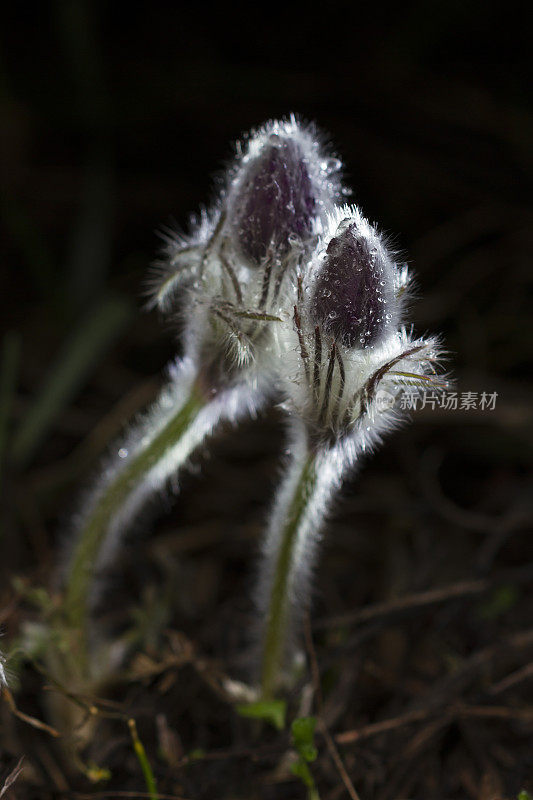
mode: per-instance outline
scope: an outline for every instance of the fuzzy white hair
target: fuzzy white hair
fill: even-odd
[[[324,233],[336,205],[344,195],[340,179],[341,161],[332,154],[323,136],[313,124],[302,122],[292,115],[286,119],[269,121],[246,135],[235,146],[235,156],[226,169],[216,200],[211,209],[203,211],[191,221],[191,231],[187,234],[166,231],[164,257],[156,266],[150,282],[150,306],[181,317],[188,341],[198,353],[219,354],[235,369],[250,368],[257,374],[271,362],[272,353],[270,329],[284,309],[291,294],[295,267],[310,256],[318,236]],[[312,235],[305,241],[292,240],[286,243],[289,248],[281,263],[252,265],[235,243],[234,218],[249,188],[250,170],[263,153],[277,140],[288,141],[296,146],[309,178],[315,205],[309,220]],[[204,315],[209,324],[198,324],[194,314]]]
[[[264,382],[260,378],[250,381],[235,383],[219,393],[208,403],[204,403],[192,417],[182,436],[176,438],[169,437],[168,444],[152,463],[131,484],[122,502],[112,511],[99,532],[99,540],[92,543],[92,552],[86,552],[83,567],[90,581],[87,610],[94,608],[105,587],[105,571],[112,563],[125,539],[137,526],[151,500],[178,493],[181,471],[187,468],[190,458],[223,423],[235,425],[244,417],[257,415],[270,395],[265,376]],[[65,551],[63,572],[66,578],[70,573],[75,560],[79,560],[78,547],[87,547],[87,541],[80,538],[79,531],[84,537],[86,527],[120,477],[138,457],[149,451],[151,446],[168,424],[188,403],[197,374],[193,358],[184,358],[173,363],[169,369],[168,382],[155,403],[129,430],[113,448],[106,464],[71,522],[74,535],[70,535]]]
[[[5,666],[6,660],[2,653],[0,651],[0,690],[3,686],[7,686],[7,679],[5,670]]]
[[[383,237],[355,206],[343,206],[328,215],[326,228],[313,257],[295,282],[292,299],[293,308],[284,312],[283,321],[273,329],[280,389],[291,422],[286,470],[275,497],[261,554],[256,601],[263,639],[263,691],[272,691],[272,651],[268,654],[274,625],[280,625],[278,635],[284,639],[280,654],[285,663],[290,652],[294,652],[295,636],[302,613],[308,608],[312,576],[323,526],[333,498],[346,476],[359,465],[362,457],[380,444],[385,434],[397,427],[407,417],[397,400],[405,386],[417,392],[423,388],[442,389],[447,385],[445,378],[436,376],[436,365],[441,357],[440,341],[435,337],[416,338],[403,322],[410,278],[405,265],[397,265]],[[329,242],[352,225],[365,243],[365,252],[379,259],[379,277],[385,285],[387,302],[379,319],[381,327],[376,342],[367,347],[365,340],[347,343],[327,329],[327,324],[314,313],[312,299],[323,270]],[[384,407],[378,403],[379,392],[385,392],[390,402]],[[286,583],[282,590],[276,577],[286,571]]]
[[[285,310],[283,323],[273,328],[280,382],[286,399],[284,406],[288,411],[302,416],[317,433],[325,436],[345,434],[356,427],[362,448],[366,449],[376,443],[387,428],[396,424],[399,418],[397,409],[378,413],[376,407],[376,391],[378,387],[397,399],[404,387],[445,388],[445,378],[435,379],[435,365],[441,356],[440,342],[437,337],[414,338],[411,330],[403,324],[410,277],[406,266],[396,264],[381,234],[369,223],[356,206],[342,206],[328,216],[328,225],[315,254],[294,289],[292,313]],[[382,334],[376,344],[369,347],[349,346],[330,333],[321,321],[313,317],[311,299],[326,256],[328,243],[347,223],[356,225],[358,234],[367,240],[370,252],[378,253],[383,269],[383,283],[388,283],[390,288],[388,305],[383,314],[385,321]]]

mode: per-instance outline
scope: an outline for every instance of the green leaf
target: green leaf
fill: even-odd
[[[292,740],[292,744],[304,761],[309,762],[316,760],[318,754],[314,742],[314,736],[316,724],[316,717],[303,717],[294,720],[291,726]]]
[[[299,760],[291,765],[291,772],[303,782],[307,789],[307,794],[308,800],[321,800],[314,779],[306,762],[300,758]]]
[[[121,333],[131,318],[131,306],[127,301],[116,297],[111,297],[102,301],[98,306],[88,313],[63,347],[48,375],[44,383],[36,392],[32,407],[17,431],[13,441],[12,456],[19,466],[24,466],[29,462],[54,423],[68,405],[96,367],[113,340]]]
[[[277,730],[281,730],[285,727],[286,709],[286,702],[282,700],[275,700],[271,701],[261,701],[254,703],[243,705],[239,705],[236,709],[238,714],[245,717],[263,720],[273,725]]]
[[[301,759],[291,765],[291,772],[297,777],[304,783],[306,787],[310,789],[314,787],[315,783],[308,766],[306,762]]]
[[[128,721],[128,725],[132,739],[133,747],[141,768],[145,781],[148,797],[152,800],[159,800],[155,777],[144,747],[138,735],[135,719],[131,718]]]
[[[108,768],[99,766],[93,762],[89,762],[87,765],[86,774],[90,781],[95,784],[107,781],[111,779],[112,775],[111,771]]]
[[[533,798],[530,793],[524,790],[520,791],[517,797],[517,800],[533,800]]]

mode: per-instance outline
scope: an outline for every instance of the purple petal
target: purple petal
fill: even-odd
[[[389,323],[391,295],[382,260],[376,248],[371,247],[369,241],[359,233],[356,224],[352,223],[329,241],[323,267],[317,280],[312,301],[312,316],[331,334],[346,346],[366,348],[376,344]]]
[[[273,134],[260,155],[251,162],[241,179],[239,191],[234,203],[235,229],[238,242],[243,253],[254,263],[260,264],[269,253],[279,257],[286,255],[294,239],[305,242],[312,234],[312,222],[316,206],[316,201],[306,162],[300,147],[293,140]]]

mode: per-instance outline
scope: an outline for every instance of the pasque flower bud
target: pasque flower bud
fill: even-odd
[[[285,120],[273,120],[248,134],[236,147],[236,156],[226,170],[218,200],[212,210],[203,214],[189,236],[168,237],[166,262],[158,267],[158,273],[153,285],[153,302],[166,312],[179,313],[185,324],[186,338],[208,362],[224,363],[224,373],[235,375],[231,365],[262,370],[271,353],[269,328],[292,303],[286,299],[293,292],[296,269],[310,258],[318,240],[342,195],[340,176],[341,162],[330,154],[316,128],[291,117]],[[181,295],[181,307],[174,302]],[[200,313],[190,314],[192,306]]]
[[[385,429],[394,425],[400,415],[393,409],[388,413],[375,414],[376,388],[386,389],[393,398],[407,385],[421,387],[430,382],[438,348],[435,340],[415,340],[402,323],[408,279],[407,267],[395,263],[383,237],[368,221],[356,206],[341,206],[328,215],[327,224],[313,256],[302,268],[297,280],[296,298],[291,321],[276,328],[276,343],[279,355],[278,368],[288,407],[303,418],[316,441],[328,441],[360,430],[363,444],[370,446],[378,440]]]
[[[356,222],[345,220],[339,226],[334,237],[328,242],[325,258],[314,288],[311,311],[317,323],[321,323],[325,331],[350,348],[358,347],[364,349],[373,346],[382,340],[393,320],[395,304],[393,268],[382,247],[368,235],[363,235]]]
[[[275,328],[279,382],[285,396],[284,406],[292,420],[292,439],[287,450],[291,460],[277,494],[263,548],[263,558],[257,594],[262,623],[261,691],[264,699],[271,699],[290,675],[288,666],[297,627],[309,602],[311,578],[322,527],[327,510],[346,473],[355,468],[360,456],[381,442],[384,434],[395,427],[403,416],[395,401],[404,387],[414,390],[442,388],[445,384],[436,374],[440,348],[438,340],[425,338],[415,339],[402,322],[408,280],[407,267],[395,264],[382,237],[356,206],[343,206],[330,213],[313,257],[302,263],[297,274],[292,315],[285,313],[284,322]],[[393,404],[381,407],[377,392],[384,391]]]
[[[270,256],[281,258],[285,256],[294,242],[306,243],[313,234],[314,222],[319,200],[317,187],[313,185],[307,160],[300,144],[292,138],[272,132],[260,153],[247,164],[239,178],[232,204],[233,219],[232,224],[239,247],[245,257],[254,265],[260,265]]]

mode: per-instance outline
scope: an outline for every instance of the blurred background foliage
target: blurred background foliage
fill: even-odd
[[[413,425],[398,433],[347,489],[327,534],[328,547],[317,579],[316,620],[411,593],[468,579],[487,580],[491,588],[473,601],[447,603],[436,612],[350,636],[324,626],[317,633],[317,653],[329,690],[329,723],[337,732],[395,715],[443,686],[468,658],[502,642],[503,657],[441,701],[479,703],[513,671],[527,671],[498,702],[521,708],[531,699],[531,638],[515,652],[505,638],[531,625],[532,416],[531,255],[533,251],[531,57],[529,8],[520,3],[416,2],[391,6],[353,3],[317,8],[295,4],[251,6],[58,0],[5,6],[0,41],[1,272],[0,443],[2,494],[0,617],[9,638],[33,613],[11,580],[21,575],[26,586],[54,586],[62,533],[79,493],[125,422],[156,396],[163,367],[177,350],[175,330],[142,310],[144,280],[159,246],[155,231],[168,223],[186,227],[189,215],[212,197],[214,175],[231,153],[228,143],[266,119],[295,111],[327,131],[344,162],[354,201],[387,232],[417,273],[420,296],[412,312],[417,329],[444,333],[459,391],[499,392],[495,411],[418,411]],[[157,654],[168,625],[194,638],[196,646],[236,673],[249,619],[250,568],[279,464],[283,427],[275,411],[217,444],[200,480],[190,477],[177,504],[125,553],[112,580],[104,619],[118,629],[133,613],[142,646]],[[401,734],[378,737],[347,752],[349,772],[366,800],[407,796],[427,798],[512,796],[532,777],[531,723],[463,721],[437,730],[397,760]],[[248,744],[245,724],[212,697],[199,678],[191,678],[190,695],[176,684],[128,689],[119,699],[134,704],[154,759],[162,736],[150,723],[161,704],[168,729],[179,731],[176,753]],[[246,780],[258,773],[256,797],[294,797],[294,783],[272,780],[273,762],[213,761],[209,769],[175,777],[168,756],[158,780],[178,794],[249,797]],[[5,714],[5,765],[22,752],[32,753],[21,797],[64,796],[72,778],[50,767],[49,743]],[[116,790],[140,787],[137,767],[123,768],[111,730],[90,756],[111,763]],[[28,666],[20,677],[22,707],[43,717],[42,678]],[[325,757],[316,768],[324,797],[337,797],[339,777]]]

